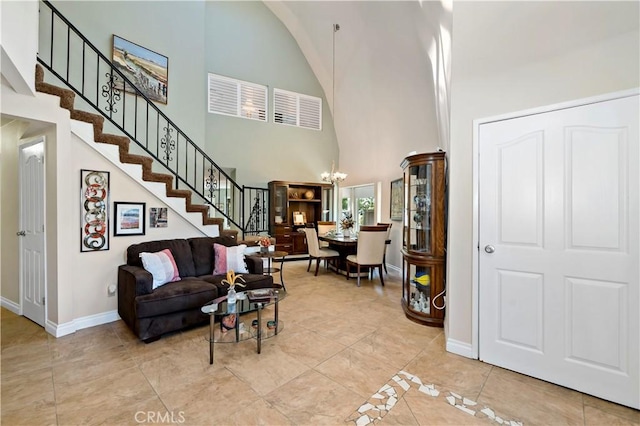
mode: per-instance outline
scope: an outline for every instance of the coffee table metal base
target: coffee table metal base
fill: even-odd
[[[214,360],[214,343],[229,343],[233,342],[235,343],[246,340],[250,338],[255,338],[257,342],[257,354],[261,353],[262,340],[275,336],[284,329],[284,323],[279,319],[278,304],[278,300],[274,304],[274,321],[268,321],[266,329],[263,329],[262,318],[264,308],[271,303],[255,302],[258,307],[257,312],[257,326],[250,333],[245,329],[240,331],[241,323],[239,314],[215,315],[215,309],[205,312],[203,307],[203,312],[208,313],[210,317],[209,328],[209,335],[208,337],[209,345],[210,365],[212,365]],[[226,316],[228,315],[236,315],[235,326],[235,339],[222,339],[222,331],[219,337],[216,341],[215,329],[216,331],[215,316]]]

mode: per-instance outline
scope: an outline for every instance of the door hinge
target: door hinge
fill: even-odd
[[[45,297],[43,297],[42,300],[42,305],[45,305]]]

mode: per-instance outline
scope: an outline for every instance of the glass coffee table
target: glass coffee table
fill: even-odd
[[[261,341],[274,336],[284,329],[284,324],[278,317],[278,302],[286,297],[286,292],[281,285],[276,285],[272,288],[248,290],[237,293],[237,301],[234,306],[228,304],[226,295],[210,301],[201,308],[202,312],[210,317],[208,342],[209,340],[210,364],[213,364],[214,354],[214,343],[235,343],[253,338],[257,340],[257,353],[261,354]],[[274,318],[263,324],[263,308],[274,304]],[[241,315],[257,311],[257,318],[248,325],[242,321]],[[216,327],[215,322],[216,317],[220,318],[219,327]],[[229,327],[229,323],[234,324]]]

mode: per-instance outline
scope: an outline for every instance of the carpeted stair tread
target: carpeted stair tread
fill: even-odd
[[[147,156],[128,153],[131,140],[127,137],[102,132],[105,118],[101,115],[74,109],[75,94],[72,90],[63,88],[44,82],[44,68],[37,63],[36,68],[36,91],[60,97],[60,107],[69,110],[71,119],[92,124],[94,132],[94,141],[118,146],[121,163],[137,164],[142,166],[142,177],[144,181],[164,183],[166,187],[166,193],[167,197],[185,198],[186,212],[201,213],[203,225],[218,225],[222,231],[224,224],[224,220],[220,218],[208,218],[209,206],[196,204],[191,204],[192,191],[188,190],[173,189],[174,176],[168,174],[153,172],[152,167],[153,159]]]
[[[203,218],[203,224],[206,225],[218,225],[219,229],[223,231],[224,221],[224,220],[220,218],[215,218],[205,217],[207,218]]]
[[[124,155],[120,155],[120,161],[124,163],[133,164],[138,164],[144,166],[151,167],[151,164],[154,160],[145,156],[133,154],[126,154]]]
[[[71,117],[72,119],[88,123],[93,125],[94,137],[95,141],[102,133],[103,126],[104,122],[104,117],[100,115],[91,113],[75,109],[71,111]]]
[[[170,197],[184,198],[188,201],[187,206],[190,202],[191,195],[191,191],[187,190],[173,189],[167,189],[167,196]]]

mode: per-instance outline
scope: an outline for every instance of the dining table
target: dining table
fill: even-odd
[[[319,235],[317,239],[328,243],[330,248],[337,251],[340,255],[338,261],[331,267],[335,272],[347,276],[347,263],[346,259],[348,255],[355,254],[357,253],[357,236],[351,236],[347,237],[339,234],[330,234],[328,235]],[[358,275],[354,272],[352,272],[349,277],[355,277]],[[361,273],[362,276],[367,276],[363,273]]]
[[[348,255],[355,254],[357,253],[357,234],[348,237],[340,234],[329,234],[327,235],[318,235],[318,239],[328,243],[330,248],[337,251],[340,255],[338,260],[333,267],[330,266],[335,272],[347,276],[347,263],[346,259]],[[366,277],[369,273],[368,268],[364,267],[361,272],[361,277]],[[351,272],[349,276],[352,278],[357,276],[357,272]],[[385,241],[386,244],[390,244],[391,240],[390,239]]]

